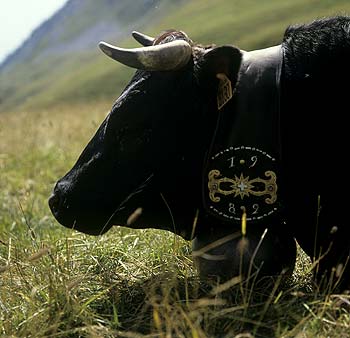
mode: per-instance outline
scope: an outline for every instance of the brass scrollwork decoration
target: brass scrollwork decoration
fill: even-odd
[[[208,180],[209,196],[212,202],[220,202],[220,197],[215,195],[220,194],[225,196],[234,194],[234,197],[240,196],[242,199],[251,195],[256,196],[260,196],[269,195],[265,199],[265,204],[273,204],[277,199],[277,193],[276,174],[272,171],[266,171],[265,175],[268,179],[258,178],[260,177],[249,180],[249,176],[245,177],[241,172],[240,177],[235,176],[233,179],[225,177],[220,178],[221,174],[219,170],[214,169],[209,172],[208,176],[209,182]],[[224,183],[228,183],[230,190],[226,190],[222,187]],[[262,184],[263,188],[261,191],[261,185]]]

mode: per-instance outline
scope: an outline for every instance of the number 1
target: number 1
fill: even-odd
[[[230,161],[230,167],[229,168],[235,167],[234,166],[234,161],[235,157],[234,156],[230,158],[226,161]]]

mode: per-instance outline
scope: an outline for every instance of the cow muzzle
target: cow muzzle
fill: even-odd
[[[69,213],[69,204],[67,203],[67,199],[64,192],[60,185],[60,183],[57,183],[52,194],[49,198],[48,203],[51,211],[54,216],[59,223],[65,226],[70,228],[74,227],[75,220],[74,217],[70,211]]]
[[[48,200],[48,204],[52,213],[57,221],[62,225],[68,228],[72,229],[91,235],[100,235],[106,232],[111,228],[112,224],[110,224],[108,217],[103,217],[101,212],[98,212],[92,205],[87,205],[83,202],[79,204],[73,204],[69,202],[68,194],[58,181],[52,194]]]

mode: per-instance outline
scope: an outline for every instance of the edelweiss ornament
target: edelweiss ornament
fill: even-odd
[[[221,170],[215,169],[210,170],[208,174],[208,188],[209,198],[208,203],[210,210],[218,216],[228,220],[241,221],[242,213],[246,211],[246,217],[247,221],[254,221],[259,220],[274,213],[277,209],[277,179],[275,165],[276,160],[265,152],[255,148],[242,146],[235,148],[231,147],[217,154],[212,157],[213,162]]]

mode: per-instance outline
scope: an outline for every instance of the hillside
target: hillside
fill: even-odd
[[[127,38],[132,30],[141,30],[149,34],[156,34],[163,29],[176,28],[186,31],[194,40],[203,43],[232,43],[243,49],[252,49],[279,43],[286,27],[291,24],[304,22],[323,16],[350,13],[350,2],[346,0],[325,1],[321,0],[268,0],[264,1],[250,0],[241,1],[221,0],[214,1],[205,0],[177,1],[165,0],[135,0],[131,2],[127,0],[102,0],[98,2],[91,0],[71,0],[61,10],[37,29],[27,41],[0,66],[0,111],[11,110],[46,108],[59,104],[67,104],[90,101],[113,100],[119,93],[133,71],[120,66],[108,59],[98,51],[97,43],[101,40],[123,45],[137,45]]]
[[[102,0],[98,1],[88,0],[69,0],[65,6],[35,30],[22,46],[6,59],[0,66],[0,111],[7,110],[16,110],[20,107],[31,107],[52,105],[56,100],[56,96],[61,86],[66,87],[66,81],[70,82],[69,74],[73,74],[77,69],[85,66],[89,73],[100,76],[98,66],[100,53],[97,47],[98,42],[102,39],[109,40],[123,40],[135,29],[141,29],[150,22],[154,21],[155,17],[161,17],[170,4],[181,3],[181,0],[172,1],[148,0]]]

